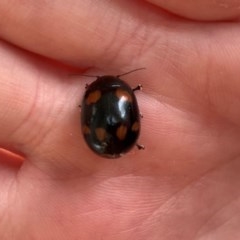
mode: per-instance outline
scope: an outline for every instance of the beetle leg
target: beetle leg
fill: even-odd
[[[133,91],[142,90],[142,85],[140,84],[137,84],[139,85],[131,90]]]
[[[136,145],[139,150],[144,150],[145,148],[145,146],[137,143]]]

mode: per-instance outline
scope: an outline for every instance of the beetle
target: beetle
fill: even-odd
[[[110,75],[96,76],[98,78],[89,85],[86,85],[86,90],[82,100],[81,109],[81,128],[85,141],[90,149],[101,157],[112,158],[116,158],[120,157],[131,149],[136,145],[139,149],[143,149],[145,147],[136,143],[140,133],[140,120],[141,116],[136,97],[134,93],[137,90],[141,90],[142,86],[139,84],[136,88],[132,88],[124,81],[119,77],[144,68],[140,68],[120,75],[114,76]],[[90,75],[82,75],[86,77]]]

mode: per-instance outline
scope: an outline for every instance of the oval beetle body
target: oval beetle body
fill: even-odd
[[[81,123],[83,136],[88,146],[97,154],[103,157],[112,158],[118,158],[128,151],[135,145],[140,133],[140,114],[137,101],[134,92],[134,90],[140,89],[140,84],[138,88],[133,89],[125,82],[118,77],[120,76],[102,76],[97,78],[94,82],[86,86],[86,91],[83,98],[81,108]]]

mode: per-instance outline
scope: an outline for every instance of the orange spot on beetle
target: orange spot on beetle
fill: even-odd
[[[123,98],[126,100],[124,101],[132,102],[132,96],[126,91],[119,88],[116,90],[116,95],[119,99]]]
[[[99,141],[103,141],[106,137],[106,130],[103,128],[96,128],[95,131],[97,137]]]
[[[133,124],[131,129],[133,129],[131,130],[135,132],[139,131],[140,126],[139,122],[135,121],[137,122],[133,122],[135,123]]]
[[[85,125],[84,125],[82,129],[84,135],[85,134],[90,134],[90,132],[91,132],[89,127]]]
[[[95,91],[94,91],[90,93],[89,94],[86,100],[86,104],[89,105],[93,103],[96,103],[101,97],[101,91],[97,90]]]
[[[117,130],[116,134],[118,139],[120,140],[124,140],[126,136],[127,132],[127,127],[123,125],[121,125]]]

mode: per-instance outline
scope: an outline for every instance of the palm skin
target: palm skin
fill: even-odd
[[[239,14],[237,6],[227,10],[199,7],[200,1],[189,5],[188,0],[179,2],[173,1],[168,5],[162,1],[143,2],[131,1],[55,1],[48,3],[40,1],[0,3],[1,23],[0,33],[3,40],[0,46],[0,82],[0,126],[1,130],[0,141],[2,147],[21,154],[25,159],[21,165],[12,163],[3,158],[0,164],[0,240],[7,240],[73,240],[77,239],[86,240],[124,240],[129,239],[146,240],[210,240],[240,239],[240,218],[240,143],[240,112],[239,107],[240,85],[239,51],[240,31],[238,20],[234,20]],[[80,129],[80,115],[78,107],[84,92],[84,85],[92,79],[81,76],[75,78],[68,75],[89,68],[88,74],[100,75],[111,74],[117,75],[139,67],[146,67],[146,70],[133,73],[122,78],[134,87],[141,82],[144,91],[136,93],[143,116],[140,142],[146,146],[144,151],[133,150],[118,160],[104,159],[97,156],[86,147]]]

